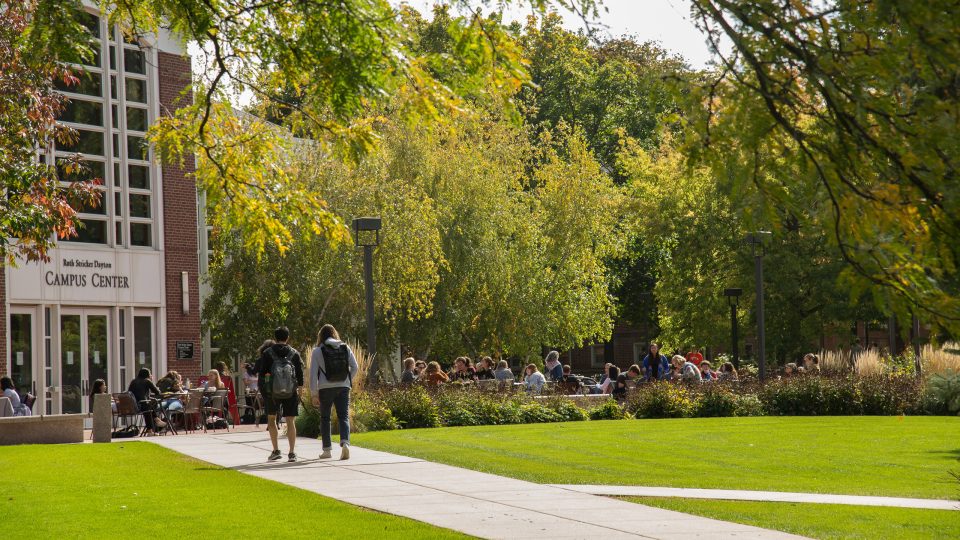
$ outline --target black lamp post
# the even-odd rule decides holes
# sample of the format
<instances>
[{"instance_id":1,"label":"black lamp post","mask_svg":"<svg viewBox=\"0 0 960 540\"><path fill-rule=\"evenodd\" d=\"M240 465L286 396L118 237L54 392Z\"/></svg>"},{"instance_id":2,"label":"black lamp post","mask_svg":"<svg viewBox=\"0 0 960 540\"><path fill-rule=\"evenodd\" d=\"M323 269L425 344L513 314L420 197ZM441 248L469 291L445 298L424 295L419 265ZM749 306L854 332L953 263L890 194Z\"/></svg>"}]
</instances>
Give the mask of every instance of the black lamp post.
<instances>
[{"instance_id":1,"label":"black lamp post","mask_svg":"<svg viewBox=\"0 0 960 540\"><path fill-rule=\"evenodd\" d=\"M728 288L724 290L724 296L726 296L731 310L731 324L732 362L736 369L739 369L738 325L737 311L739 298L742 294L742 289L738 288Z\"/></svg>"},{"instance_id":2,"label":"black lamp post","mask_svg":"<svg viewBox=\"0 0 960 540\"><path fill-rule=\"evenodd\" d=\"M355 246L364 248L364 273L366 300L367 337L367 350L372 359L368 373L368 381L376 376L378 362L376 356L376 333L374 311L373 258L373 248L379 244L379 231L382 225L381 218L377 217L354 218L353 227Z\"/></svg>"},{"instance_id":3,"label":"black lamp post","mask_svg":"<svg viewBox=\"0 0 960 540\"><path fill-rule=\"evenodd\" d=\"M763 273L764 238L771 236L773 234L768 231L757 231L752 233L748 233L745 240L747 243L752 245L755 262L756 298L759 362L758 363L759 374L759 378L762 383L765 379L765 337L764 314Z\"/></svg>"}]
</instances>

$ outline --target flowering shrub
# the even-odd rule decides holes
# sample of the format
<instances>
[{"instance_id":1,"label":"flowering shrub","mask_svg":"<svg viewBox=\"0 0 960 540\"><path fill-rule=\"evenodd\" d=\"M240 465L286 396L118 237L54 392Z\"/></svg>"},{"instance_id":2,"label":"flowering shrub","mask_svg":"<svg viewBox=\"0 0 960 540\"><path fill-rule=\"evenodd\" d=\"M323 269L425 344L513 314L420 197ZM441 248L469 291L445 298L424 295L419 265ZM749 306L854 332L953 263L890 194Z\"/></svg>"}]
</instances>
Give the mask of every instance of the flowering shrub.
<instances>
[{"instance_id":1,"label":"flowering shrub","mask_svg":"<svg viewBox=\"0 0 960 540\"><path fill-rule=\"evenodd\" d=\"M736 395L724 385L716 384L703 385L703 391L699 392L693 405L692 415L696 417L728 417L736 415L738 400Z\"/></svg>"},{"instance_id":2,"label":"flowering shrub","mask_svg":"<svg viewBox=\"0 0 960 540\"><path fill-rule=\"evenodd\" d=\"M626 413L617 401L612 399L609 399L602 404L589 410L588 414L589 420L617 420L631 417L628 413Z\"/></svg>"}]
</instances>

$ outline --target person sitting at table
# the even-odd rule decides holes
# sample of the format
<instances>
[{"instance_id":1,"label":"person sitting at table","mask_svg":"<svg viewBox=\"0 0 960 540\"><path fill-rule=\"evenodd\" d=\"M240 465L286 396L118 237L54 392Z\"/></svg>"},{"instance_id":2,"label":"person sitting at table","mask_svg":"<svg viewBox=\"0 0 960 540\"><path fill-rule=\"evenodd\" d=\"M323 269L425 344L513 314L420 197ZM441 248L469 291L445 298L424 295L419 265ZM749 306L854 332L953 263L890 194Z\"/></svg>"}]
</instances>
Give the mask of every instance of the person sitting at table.
<instances>
[{"instance_id":1,"label":"person sitting at table","mask_svg":"<svg viewBox=\"0 0 960 540\"><path fill-rule=\"evenodd\" d=\"M157 387L162 394L179 394L184 392L183 384L181 375L175 371L169 371L166 375L157 382ZM167 396L161 402L161 407L165 410L179 410L183 408L183 404L177 396Z\"/></svg>"},{"instance_id":2,"label":"person sitting at table","mask_svg":"<svg viewBox=\"0 0 960 540\"><path fill-rule=\"evenodd\" d=\"M158 429L164 427L165 423L155 418L153 406L148 399L152 396L160 397L161 393L151 379L151 371L147 368L141 368L138 373L136 378L132 380L128 387L128 392L132 393L143 415L146 426L149 432L156 433Z\"/></svg>"},{"instance_id":3,"label":"person sitting at table","mask_svg":"<svg viewBox=\"0 0 960 540\"><path fill-rule=\"evenodd\" d=\"M242 372L242 381L245 387L245 394L250 394L258 392L258 380L256 371L254 365L248 362L244 364Z\"/></svg>"},{"instance_id":4,"label":"person sitting at table","mask_svg":"<svg viewBox=\"0 0 960 540\"><path fill-rule=\"evenodd\" d=\"M415 364L414 371L415 376L419 379L421 379L426 370L427 366L426 362L422 360L417 360Z\"/></svg>"},{"instance_id":5,"label":"person sitting at table","mask_svg":"<svg viewBox=\"0 0 960 540\"><path fill-rule=\"evenodd\" d=\"M719 380L722 382L739 382L738 373L734 365L730 362L726 362L721 365L719 375Z\"/></svg>"},{"instance_id":6,"label":"person sitting at table","mask_svg":"<svg viewBox=\"0 0 960 540\"><path fill-rule=\"evenodd\" d=\"M403 371L401 375L400 382L401 384L408 385L414 383L417 377L415 370L416 364L416 359L409 357L403 360Z\"/></svg>"},{"instance_id":7,"label":"person sitting at table","mask_svg":"<svg viewBox=\"0 0 960 540\"><path fill-rule=\"evenodd\" d=\"M701 372L702 379L704 382L711 381L715 381L718 377L717 372L712 369L711 363L708 360L704 360L699 364L699 368Z\"/></svg>"},{"instance_id":8,"label":"person sitting at table","mask_svg":"<svg viewBox=\"0 0 960 540\"><path fill-rule=\"evenodd\" d=\"M438 386L442 383L448 382L450 380L446 373L443 372L438 362L433 361L428 364L424 373L424 379L427 385L433 387Z\"/></svg>"},{"instance_id":9,"label":"person sitting at table","mask_svg":"<svg viewBox=\"0 0 960 540\"><path fill-rule=\"evenodd\" d=\"M600 386L601 393L606 394L612 394L617 380L620 374L620 369L615 365L611 363L607 363L605 366L605 372L599 384Z\"/></svg>"},{"instance_id":10,"label":"person sitting at table","mask_svg":"<svg viewBox=\"0 0 960 540\"><path fill-rule=\"evenodd\" d=\"M495 379L494 366L492 358L488 356L484 356L480 361L476 373L477 380L491 380Z\"/></svg>"},{"instance_id":11,"label":"person sitting at table","mask_svg":"<svg viewBox=\"0 0 960 540\"><path fill-rule=\"evenodd\" d=\"M469 358L460 356L454 362L453 370L449 374L449 380L456 382L461 381L471 381L476 380L476 370L469 365Z\"/></svg>"},{"instance_id":12,"label":"person sitting at table","mask_svg":"<svg viewBox=\"0 0 960 540\"><path fill-rule=\"evenodd\" d=\"M580 377L572 374L572 370L570 365L563 365L562 370L563 374L558 382L558 385L565 394L576 394L580 392L582 388L582 383Z\"/></svg>"},{"instance_id":13,"label":"person sitting at table","mask_svg":"<svg viewBox=\"0 0 960 540\"><path fill-rule=\"evenodd\" d=\"M227 398L230 414L234 424L235 425L239 424L240 420L239 415L239 411L237 407L237 399L232 376L226 363L222 361L218 361L215 367L218 372L225 389L227 390Z\"/></svg>"},{"instance_id":14,"label":"person sitting at table","mask_svg":"<svg viewBox=\"0 0 960 540\"><path fill-rule=\"evenodd\" d=\"M527 365L524 371L525 374L524 379L525 389L531 393L540 393L546 381L544 375L540 372L535 364L532 363Z\"/></svg>"},{"instance_id":15,"label":"person sitting at table","mask_svg":"<svg viewBox=\"0 0 960 540\"><path fill-rule=\"evenodd\" d=\"M694 384L692 383L700 384L703 380L700 370L694 363L687 361L685 357L678 355L674 355L671 360L671 363L676 367L677 373L675 376L679 382Z\"/></svg>"},{"instance_id":16,"label":"person sitting at table","mask_svg":"<svg viewBox=\"0 0 960 540\"><path fill-rule=\"evenodd\" d=\"M13 416L29 416L33 413L27 405L23 403L17 390L14 381L9 377L2 377L0 380L0 390L2 390L2 397L6 397L10 400L13 410Z\"/></svg>"},{"instance_id":17,"label":"person sitting at table","mask_svg":"<svg viewBox=\"0 0 960 540\"><path fill-rule=\"evenodd\" d=\"M93 383L90 394L89 399L90 411L94 410L95 395L100 394L107 394L108 392L107 386L105 380L101 379L96 379ZM113 411L116 411L116 403L111 400L111 407Z\"/></svg>"},{"instance_id":18,"label":"person sitting at table","mask_svg":"<svg viewBox=\"0 0 960 540\"><path fill-rule=\"evenodd\" d=\"M502 360L498 362L497 368L494 374L496 379L502 383L510 382L511 384L515 379L514 374L510 369L508 364L506 360Z\"/></svg>"},{"instance_id":19,"label":"person sitting at table","mask_svg":"<svg viewBox=\"0 0 960 540\"><path fill-rule=\"evenodd\" d=\"M625 399L630 382L635 381L641 376L642 372L641 368L636 364L632 364L626 371L619 374L614 385L612 396L619 400Z\"/></svg>"},{"instance_id":20,"label":"person sitting at table","mask_svg":"<svg viewBox=\"0 0 960 540\"><path fill-rule=\"evenodd\" d=\"M221 380L219 372L215 369L212 369L208 371L206 379L202 385L204 392L213 392L226 389L225 383Z\"/></svg>"}]
</instances>

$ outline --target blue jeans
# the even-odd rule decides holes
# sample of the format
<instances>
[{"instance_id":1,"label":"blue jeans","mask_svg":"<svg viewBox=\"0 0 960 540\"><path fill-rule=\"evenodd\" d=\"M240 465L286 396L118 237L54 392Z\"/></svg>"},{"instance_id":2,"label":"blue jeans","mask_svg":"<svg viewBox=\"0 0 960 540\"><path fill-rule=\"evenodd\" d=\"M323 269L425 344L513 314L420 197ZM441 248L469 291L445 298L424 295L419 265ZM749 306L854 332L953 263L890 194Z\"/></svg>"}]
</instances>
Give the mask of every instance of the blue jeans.
<instances>
[{"instance_id":1,"label":"blue jeans","mask_svg":"<svg viewBox=\"0 0 960 540\"><path fill-rule=\"evenodd\" d=\"M340 438L340 446L349 446L350 425L349 419L350 388L346 387L319 389L321 421L320 425L323 450L328 450L332 449L331 432L331 407L335 407L337 412Z\"/></svg>"}]
</instances>

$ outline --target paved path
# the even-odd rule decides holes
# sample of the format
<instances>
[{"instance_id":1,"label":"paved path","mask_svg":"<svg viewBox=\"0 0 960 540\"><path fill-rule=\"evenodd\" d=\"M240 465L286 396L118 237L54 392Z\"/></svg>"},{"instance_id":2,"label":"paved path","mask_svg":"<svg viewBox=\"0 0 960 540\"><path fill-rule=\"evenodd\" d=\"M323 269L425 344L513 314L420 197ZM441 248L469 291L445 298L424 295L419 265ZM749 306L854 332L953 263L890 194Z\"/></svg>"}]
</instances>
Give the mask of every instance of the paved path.
<instances>
[{"instance_id":1,"label":"paved path","mask_svg":"<svg viewBox=\"0 0 960 540\"><path fill-rule=\"evenodd\" d=\"M671 540L684 538L735 539L797 539L794 535L694 516L564 489L492 475L396 455L353 447L350 461L315 460L321 449L318 441L298 439L298 454L307 459L296 463L266 462L270 447L266 434L259 432L220 434L197 437L153 437L149 441L205 461L260 477L284 483L370 509L407 517L483 538L547 538L551 539L642 538Z\"/></svg>"},{"instance_id":2,"label":"paved path","mask_svg":"<svg viewBox=\"0 0 960 540\"><path fill-rule=\"evenodd\" d=\"M869 496L759 491L710 489L676 488L636 486L580 485L551 485L555 487L588 494L614 496L675 497L684 498L726 500L741 500L752 501L833 504L892 507L960 511L960 502L947 500Z\"/></svg>"}]
</instances>

